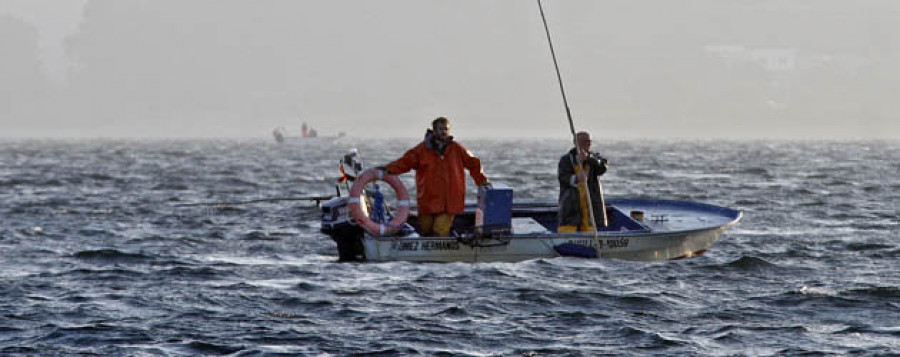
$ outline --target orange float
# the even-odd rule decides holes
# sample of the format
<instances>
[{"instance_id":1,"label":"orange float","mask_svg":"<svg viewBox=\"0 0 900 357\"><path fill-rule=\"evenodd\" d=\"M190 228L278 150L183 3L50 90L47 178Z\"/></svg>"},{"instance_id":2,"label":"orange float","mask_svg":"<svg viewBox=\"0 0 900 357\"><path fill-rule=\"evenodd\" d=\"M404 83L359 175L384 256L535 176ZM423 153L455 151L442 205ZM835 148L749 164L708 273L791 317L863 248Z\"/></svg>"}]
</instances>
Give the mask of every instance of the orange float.
<instances>
[{"instance_id":1,"label":"orange float","mask_svg":"<svg viewBox=\"0 0 900 357\"><path fill-rule=\"evenodd\" d=\"M359 175L356 179L350 190L348 201L348 205L351 214L358 224L371 234L378 236L382 236L392 234L401 228L408 218L410 211L410 201L408 192L402 182L397 175L385 174L383 170L369 169ZM397 209L392 220L386 224L373 222L363 210L360 200L366 184L375 180L383 181L389 184L395 192L398 200L397 205Z\"/></svg>"}]
</instances>

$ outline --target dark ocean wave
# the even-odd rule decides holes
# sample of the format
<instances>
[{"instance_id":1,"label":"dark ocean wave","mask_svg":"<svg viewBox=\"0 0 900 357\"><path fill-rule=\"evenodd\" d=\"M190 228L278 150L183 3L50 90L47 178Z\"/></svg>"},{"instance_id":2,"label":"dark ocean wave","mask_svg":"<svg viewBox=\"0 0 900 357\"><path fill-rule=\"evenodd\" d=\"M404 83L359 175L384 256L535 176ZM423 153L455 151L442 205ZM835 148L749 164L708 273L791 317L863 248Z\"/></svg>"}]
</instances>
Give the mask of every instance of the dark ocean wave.
<instances>
[{"instance_id":1,"label":"dark ocean wave","mask_svg":"<svg viewBox=\"0 0 900 357\"><path fill-rule=\"evenodd\" d=\"M128 263L140 263L155 260L155 257L149 255L138 253L131 253L125 252L115 249L103 249L99 250L90 250L77 252L72 255L74 258L95 263L113 264Z\"/></svg>"},{"instance_id":2,"label":"dark ocean wave","mask_svg":"<svg viewBox=\"0 0 900 357\"><path fill-rule=\"evenodd\" d=\"M900 258L900 248L895 248L897 249L892 249L884 251L875 252L870 254L873 259L877 259L882 260L880 259L896 258Z\"/></svg>"},{"instance_id":3,"label":"dark ocean wave","mask_svg":"<svg viewBox=\"0 0 900 357\"><path fill-rule=\"evenodd\" d=\"M129 269L117 267L105 269L101 268L79 268L63 270L51 272L41 272L36 276L43 278L50 278L56 280L101 280L115 280L136 278L140 278L144 276L144 271Z\"/></svg>"},{"instance_id":4,"label":"dark ocean wave","mask_svg":"<svg viewBox=\"0 0 900 357\"><path fill-rule=\"evenodd\" d=\"M860 242L851 242L846 244L846 248L850 251L859 251L863 252L872 251L876 251L889 250L896 247L896 245L892 244Z\"/></svg>"},{"instance_id":5,"label":"dark ocean wave","mask_svg":"<svg viewBox=\"0 0 900 357\"><path fill-rule=\"evenodd\" d=\"M187 191L192 188L186 183L174 182L163 182L154 186L149 190L158 191Z\"/></svg>"},{"instance_id":6,"label":"dark ocean wave","mask_svg":"<svg viewBox=\"0 0 900 357\"><path fill-rule=\"evenodd\" d=\"M779 270L779 266L761 258L750 256L743 256L738 259L715 267L716 269L721 270L743 271L752 272L759 272L766 271L770 272Z\"/></svg>"},{"instance_id":7,"label":"dark ocean wave","mask_svg":"<svg viewBox=\"0 0 900 357\"><path fill-rule=\"evenodd\" d=\"M176 266L178 267L167 268L156 271L152 274L161 279L170 279L196 281L226 279L234 276L233 272L230 270L222 268L216 268L205 266Z\"/></svg>"},{"instance_id":8,"label":"dark ocean wave","mask_svg":"<svg viewBox=\"0 0 900 357\"><path fill-rule=\"evenodd\" d=\"M171 348L178 352L190 355L229 355L244 350L244 346L237 344L215 343L211 343L199 341L191 341L189 342L183 343L170 347Z\"/></svg>"},{"instance_id":9,"label":"dark ocean wave","mask_svg":"<svg viewBox=\"0 0 900 357\"><path fill-rule=\"evenodd\" d=\"M877 287L873 287L857 289L851 289L847 291L848 294L853 296L865 298L875 298L880 299L884 298L889 299L893 299L900 298L900 288L893 286L881 286Z\"/></svg>"}]
</instances>

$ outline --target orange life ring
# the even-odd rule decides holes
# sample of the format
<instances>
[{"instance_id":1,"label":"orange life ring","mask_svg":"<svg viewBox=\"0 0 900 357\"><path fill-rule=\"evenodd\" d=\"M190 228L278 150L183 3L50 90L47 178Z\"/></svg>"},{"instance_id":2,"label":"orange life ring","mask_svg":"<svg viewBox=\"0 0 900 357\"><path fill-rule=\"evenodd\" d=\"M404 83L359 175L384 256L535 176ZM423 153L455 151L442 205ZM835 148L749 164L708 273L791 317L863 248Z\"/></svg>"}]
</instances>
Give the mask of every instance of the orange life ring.
<instances>
[{"instance_id":1,"label":"orange life ring","mask_svg":"<svg viewBox=\"0 0 900 357\"><path fill-rule=\"evenodd\" d=\"M402 182L397 175L388 174L383 176L383 170L369 169L359 175L356 179L350 190L348 201L348 206L352 216L360 226L370 233L377 236L384 236L395 232L401 228L408 218L410 211L410 201L408 192ZM392 220L386 224L372 222L363 210L359 200L366 184L376 180L387 182L391 186L395 192L397 197L397 209Z\"/></svg>"}]
</instances>

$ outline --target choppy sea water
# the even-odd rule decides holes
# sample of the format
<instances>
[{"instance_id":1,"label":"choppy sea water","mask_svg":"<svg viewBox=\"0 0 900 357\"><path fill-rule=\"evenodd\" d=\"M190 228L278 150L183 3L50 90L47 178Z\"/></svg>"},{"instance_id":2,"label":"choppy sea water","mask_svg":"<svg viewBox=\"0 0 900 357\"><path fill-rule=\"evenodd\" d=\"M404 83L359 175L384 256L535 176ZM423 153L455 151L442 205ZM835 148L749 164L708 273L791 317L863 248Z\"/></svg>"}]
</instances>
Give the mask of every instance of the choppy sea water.
<instances>
[{"instance_id":1,"label":"choppy sea water","mask_svg":"<svg viewBox=\"0 0 900 357\"><path fill-rule=\"evenodd\" d=\"M126 141L0 140L0 355L258 356L329 355L555 356L622 355L774 356L791 355L892 355L900 351L900 141L768 141L617 141L597 143L595 148L612 162L603 184L608 197L651 197L699 201L741 209L745 218L701 257L677 261L639 262L562 258L510 263L446 264L396 263L338 263L335 245L320 232L315 204L287 201L219 206L179 206L185 203L250 200L332 194L340 155L354 147L370 167L400 156L415 140L342 140L330 145L279 145L263 140ZM518 140L497 142L462 141L483 160L488 177L514 187L516 199L535 201L556 200L555 164L568 145L565 141Z\"/></svg>"}]
</instances>

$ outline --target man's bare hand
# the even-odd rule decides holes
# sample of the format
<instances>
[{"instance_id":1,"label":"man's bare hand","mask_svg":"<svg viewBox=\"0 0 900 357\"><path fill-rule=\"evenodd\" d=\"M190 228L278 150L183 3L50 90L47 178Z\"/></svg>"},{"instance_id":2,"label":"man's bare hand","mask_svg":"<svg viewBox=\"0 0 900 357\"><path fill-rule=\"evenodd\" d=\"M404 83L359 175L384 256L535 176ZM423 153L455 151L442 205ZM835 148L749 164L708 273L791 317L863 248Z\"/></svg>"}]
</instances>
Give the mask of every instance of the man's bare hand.
<instances>
[{"instance_id":1,"label":"man's bare hand","mask_svg":"<svg viewBox=\"0 0 900 357\"><path fill-rule=\"evenodd\" d=\"M579 163L582 163L587 160L590 156L588 151L587 150L579 149L577 151L578 159Z\"/></svg>"}]
</instances>

